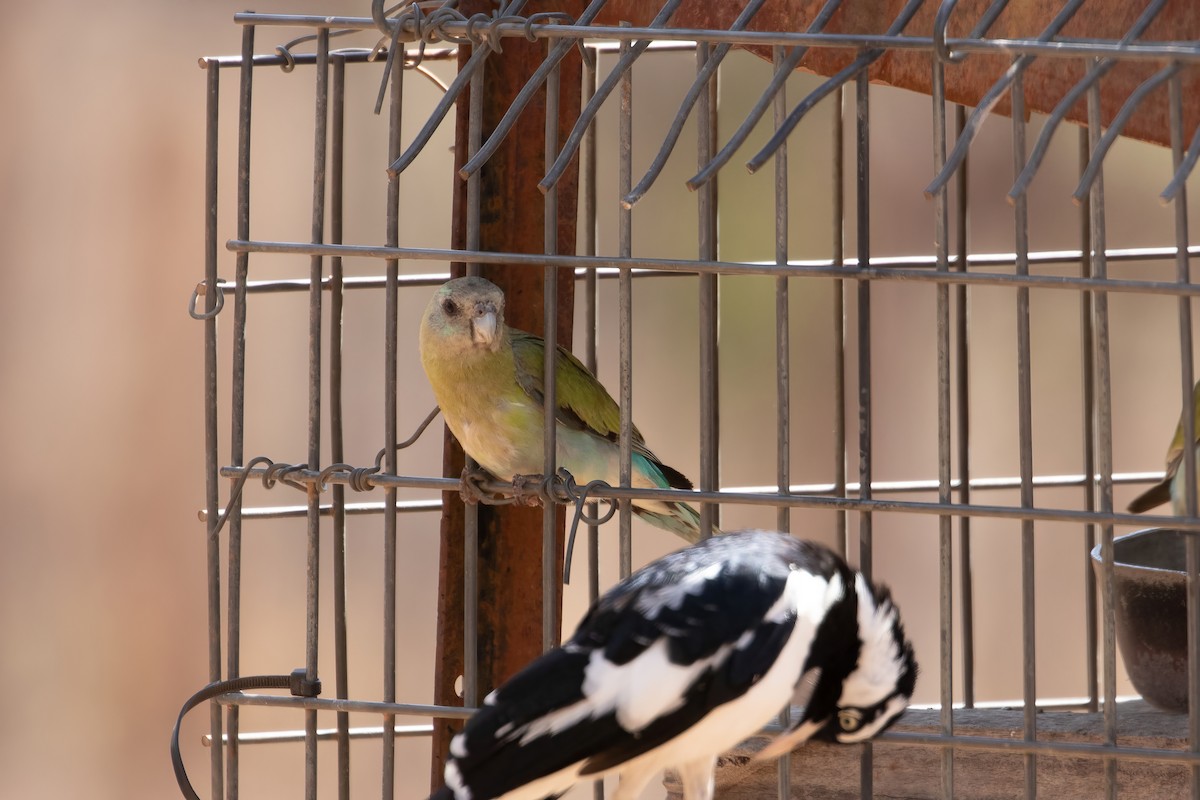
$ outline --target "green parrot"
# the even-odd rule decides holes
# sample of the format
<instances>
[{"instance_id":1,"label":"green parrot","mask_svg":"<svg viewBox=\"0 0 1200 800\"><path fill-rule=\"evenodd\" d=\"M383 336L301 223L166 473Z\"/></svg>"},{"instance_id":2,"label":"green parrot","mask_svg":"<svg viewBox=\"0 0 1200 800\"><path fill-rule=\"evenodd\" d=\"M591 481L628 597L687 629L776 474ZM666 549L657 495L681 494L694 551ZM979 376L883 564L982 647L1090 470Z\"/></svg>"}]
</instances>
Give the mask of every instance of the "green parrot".
<instances>
[{"instance_id":1,"label":"green parrot","mask_svg":"<svg viewBox=\"0 0 1200 800\"><path fill-rule=\"evenodd\" d=\"M504 321L504 294L496 285L478 276L451 280L438 288L425 311L420 328L419 343L422 364L446 422L466 453L497 478L540 474L544 467L544 339L507 326ZM557 348L556 462L582 484L598 479L619 486L619 407L603 386L567 349ZM647 447L637 427L633 428L632 487L691 489L693 485L683 474L661 462ZM693 543L700 539L699 513L686 503L633 500L634 514Z\"/></svg>"},{"instance_id":2,"label":"green parrot","mask_svg":"<svg viewBox=\"0 0 1200 800\"><path fill-rule=\"evenodd\" d=\"M1184 452L1184 417L1181 415L1166 455L1166 473L1163 479L1133 500L1127 507L1130 513L1142 513L1170 500L1174 514L1181 516L1186 514L1186 503L1184 482L1185 470L1180 469ZM1196 382L1193 391L1191 404L1194 423L1193 431L1200 437L1200 382ZM1197 449L1197 474L1200 474L1200 445Z\"/></svg>"}]
</instances>

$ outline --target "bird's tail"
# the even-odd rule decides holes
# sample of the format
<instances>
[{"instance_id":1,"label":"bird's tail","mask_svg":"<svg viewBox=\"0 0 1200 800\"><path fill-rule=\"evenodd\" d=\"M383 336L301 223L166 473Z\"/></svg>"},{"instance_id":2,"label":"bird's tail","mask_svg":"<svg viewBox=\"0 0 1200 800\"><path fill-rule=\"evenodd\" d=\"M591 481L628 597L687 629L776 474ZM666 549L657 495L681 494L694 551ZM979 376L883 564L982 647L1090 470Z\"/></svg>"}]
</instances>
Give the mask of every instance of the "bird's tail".
<instances>
[{"instance_id":1,"label":"bird's tail","mask_svg":"<svg viewBox=\"0 0 1200 800\"><path fill-rule=\"evenodd\" d=\"M671 511L667 513L657 512L634 506L633 511L635 515L655 526L673 533L691 543L697 543L701 537L700 515L695 509L686 503L678 502L669 504ZM711 533L716 536L722 532L714 525Z\"/></svg>"},{"instance_id":2,"label":"bird's tail","mask_svg":"<svg viewBox=\"0 0 1200 800\"><path fill-rule=\"evenodd\" d=\"M1127 508L1130 513L1142 513L1165 503L1171 500L1171 480L1168 478L1151 487L1132 501Z\"/></svg>"}]
</instances>

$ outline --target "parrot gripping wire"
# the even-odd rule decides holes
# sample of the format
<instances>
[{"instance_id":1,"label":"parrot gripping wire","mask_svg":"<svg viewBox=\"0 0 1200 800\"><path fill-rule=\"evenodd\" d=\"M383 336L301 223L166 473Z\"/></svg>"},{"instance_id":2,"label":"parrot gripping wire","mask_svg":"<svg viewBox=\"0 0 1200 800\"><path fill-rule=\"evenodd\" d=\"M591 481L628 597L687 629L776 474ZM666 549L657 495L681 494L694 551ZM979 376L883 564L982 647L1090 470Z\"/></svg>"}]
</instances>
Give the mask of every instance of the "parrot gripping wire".
<instances>
[{"instance_id":1,"label":"parrot gripping wire","mask_svg":"<svg viewBox=\"0 0 1200 800\"><path fill-rule=\"evenodd\" d=\"M532 499L545 505L556 504L575 506L565 551L562 583L569 585L574 546L580 524L599 526L609 521L619 508L618 500L606 499L607 510L595 517L586 511L587 503L599 501L591 494L613 489L611 485L600 479L594 480L581 487L567 468L559 468L554 475L515 476L513 483L495 482L489 473L481 469L464 470L462 478L464 492L470 491L470 500L492 506L527 504Z\"/></svg>"}]
</instances>

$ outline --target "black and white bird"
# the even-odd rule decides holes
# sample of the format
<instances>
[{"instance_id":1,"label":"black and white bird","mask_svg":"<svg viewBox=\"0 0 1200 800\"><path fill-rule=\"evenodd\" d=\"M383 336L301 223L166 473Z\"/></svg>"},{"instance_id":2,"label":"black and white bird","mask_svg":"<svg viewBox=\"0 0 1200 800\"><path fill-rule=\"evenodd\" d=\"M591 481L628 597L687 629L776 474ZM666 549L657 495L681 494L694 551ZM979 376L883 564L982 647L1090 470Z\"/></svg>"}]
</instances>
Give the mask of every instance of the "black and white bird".
<instances>
[{"instance_id":1,"label":"black and white bird","mask_svg":"<svg viewBox=\"0 0 1200 800\"><path fill-rule=\"evenodd\" d=\"M917 664L888 589L870 583L824 546L775 532L747 531L714 537L661 558L631 575L597 600L567 643L541 656L486 697L481 708L452 740L442 788L430 800L541 800L560 796L576 783L618 773L621 781L614 800L634 800L662 768L678 768L687 800L708 800L713 796L716 756L763 729L803 687L811 690L803 714L759 755L772 758L811 738L846 743L866 741L890 726L905 710L916 685Z\"/></svg>"}]
</instances>

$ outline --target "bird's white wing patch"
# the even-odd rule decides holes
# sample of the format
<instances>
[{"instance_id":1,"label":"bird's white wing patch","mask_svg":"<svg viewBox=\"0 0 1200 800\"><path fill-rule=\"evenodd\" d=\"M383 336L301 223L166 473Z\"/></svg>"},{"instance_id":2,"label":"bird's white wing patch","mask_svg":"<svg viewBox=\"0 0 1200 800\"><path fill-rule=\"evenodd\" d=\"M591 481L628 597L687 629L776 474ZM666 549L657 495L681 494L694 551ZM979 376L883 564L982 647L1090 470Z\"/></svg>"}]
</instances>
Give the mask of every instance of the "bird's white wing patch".
<instances>
[{"instance_id":1,"label":"bird's white wing patch","mask_svg":"<svg viewBox=\"0 0 1200 800\"><path fill-rule=\"evenodd\" d=\"M637 733L662 716L680 708L687 689L706 668L728 656L730 646L719 648L713 656L685 666L671 663L667 651L667 640L659 639L634 659L620 666L609 661L599 649L592 653L583 686L585 699L533 721L519 732L523 744L541 736L558 733L586 720L615 712L618 723L628 732Z\"/></svg>"},{"instance_id":2,"label":"bird's white wing patch","mask_svg":"<svg viewBox=\"0 0 1200 800\"><path fill-rule=\"evenodd\" d=\"M894 627L897 613L893 604L888 600L876 606L870 587L860 573L856 578L855 589L858 595L858 632L862 645L857 668L844 686L839 705L869 707L879 702L894 690L897 678L903 666L903 657L896 642Z\"/></svg>"},{"instance_id":3,"label":"bird's white wing patch","mask_svg":"<svg viewBox=\"0 0 1200 800\"><path fill-rule=\"evenodd\" d=\"M472 796L470 788L466 786L461 773L456 763L451 760L446 765L444 772L444 777L446 785L452 792L456 800L471 800Z\"/></svg>"}]
</instances>

